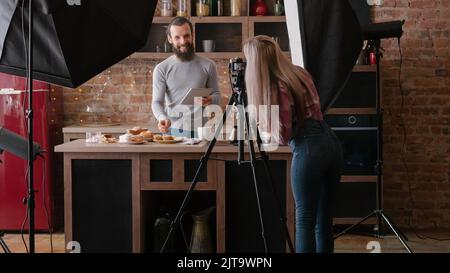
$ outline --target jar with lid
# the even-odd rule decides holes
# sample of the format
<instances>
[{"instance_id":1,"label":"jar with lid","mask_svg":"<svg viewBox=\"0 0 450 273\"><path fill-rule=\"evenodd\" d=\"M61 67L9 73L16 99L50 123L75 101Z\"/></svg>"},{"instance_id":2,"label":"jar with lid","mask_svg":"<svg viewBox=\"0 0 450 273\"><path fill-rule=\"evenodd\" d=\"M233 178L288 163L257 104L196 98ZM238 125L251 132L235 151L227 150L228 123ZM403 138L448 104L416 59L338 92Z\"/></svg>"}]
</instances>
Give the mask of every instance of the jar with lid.
<instances>
[{"instance_id":1,"label":"jar with lid","mask_svg":"<svg viewBox=\"0 0 450 273\"><path fill-rule=\"evenodd\" d=\"M172 10L172 0L162 0L161 3L161 10L160 8L161 16L164 17L171 17L173 15Z\"/></svg>"},{"instance_id":2,"label":"jar with lid","mask_svg":"<svg viewBox=\"0 0 450 273\"><path fill-rule=\"evenodd\" d=\"M231 0L230 5L231 13L230 11L231 16L241 16L241 0Z\"/></svg>"},{"instance_id":3,"label":"jar with lid","mask_svg":"<svg viewBox=\"0 0 450 273\"><path fill-rule=\"evenodd\" d=\"M205 16L209 16L210 14L210 2L207 0L197 0L196 5L196 15L200 17Z\"/></svg>"},{"instance_id":4,"label":"jar with lid","mask_svg":"<svg viewBox=\"0 0 450 273\"><path fill-rule=\"evenodd\" d=\"M187 5L186 0L178 0L177 9L177 16L181 16L186 17L187 15Z\"/></svg>"}]
</instances>

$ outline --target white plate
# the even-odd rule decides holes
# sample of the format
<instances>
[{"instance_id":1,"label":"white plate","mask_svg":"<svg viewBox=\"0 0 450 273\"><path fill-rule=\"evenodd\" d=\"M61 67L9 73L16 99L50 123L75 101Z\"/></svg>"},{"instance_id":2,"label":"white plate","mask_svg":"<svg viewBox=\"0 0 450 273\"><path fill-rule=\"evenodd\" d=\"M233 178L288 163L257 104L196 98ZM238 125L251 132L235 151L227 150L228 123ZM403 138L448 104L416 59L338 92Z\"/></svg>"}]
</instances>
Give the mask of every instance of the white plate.
<instances>
[{"instance_id":1,"label":"white plate","mask_svg":"<svg viewBox=\"0 0 450 273\"><path fill-rule=\"evenodd\" d=\"M154 142L156 142L160 144L172 144L182 142L184 139L181 137L175 137L174 140L154 140Z\"/></svg>"},{"instance_id":2,"label":"white plate","mask_svg":"<svg viewBox=\"0 0 450 273\"><path fill-rule=\"evenodd\" d=\"M144 141L140 142L118 142L116 143L122 144L137 145L143 144L146 142Z\"/></svg>"}]
</instances>

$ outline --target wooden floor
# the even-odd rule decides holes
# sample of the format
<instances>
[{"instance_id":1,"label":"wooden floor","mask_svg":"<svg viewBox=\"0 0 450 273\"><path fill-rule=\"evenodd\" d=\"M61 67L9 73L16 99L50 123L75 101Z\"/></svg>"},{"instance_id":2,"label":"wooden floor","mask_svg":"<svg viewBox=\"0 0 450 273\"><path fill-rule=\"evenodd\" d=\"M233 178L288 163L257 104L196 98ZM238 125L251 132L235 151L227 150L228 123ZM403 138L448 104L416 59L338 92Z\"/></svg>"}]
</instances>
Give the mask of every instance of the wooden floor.
<instances>
[{"instance_id":1,"label":"wooden floor","mask_svg":"<svg viewBox=\"0 0 450 273\"><path fill-rule=\"evenodd\" d=\"M335 242L335 253L367 253L372 252L367 248L369 242L374 241L375 246L379 242L381 253L402 253L407 252L396 237L390 235L380 239L372 236L354 235L347 234L339 238ZM417 253L450 253L450 240L440 241L429 239L419 239L413 232L403 231L409 240L407 243L412 250ZM20 234L6 234L4 240L13 253L25 253L25 248L21 238ZM36 252L41 253L51 253L49 234L36 234ZM53 243L54 253L65 253L64 238L64 233L58 233L53 235ZM435 238L450 238L450 230L446 231L417 231L421 236L426 235ZM25 234L25 239L28 244L28 238ZM0 253L3 253L2 249L0 247Z\"/></svg>"}]
</instances>

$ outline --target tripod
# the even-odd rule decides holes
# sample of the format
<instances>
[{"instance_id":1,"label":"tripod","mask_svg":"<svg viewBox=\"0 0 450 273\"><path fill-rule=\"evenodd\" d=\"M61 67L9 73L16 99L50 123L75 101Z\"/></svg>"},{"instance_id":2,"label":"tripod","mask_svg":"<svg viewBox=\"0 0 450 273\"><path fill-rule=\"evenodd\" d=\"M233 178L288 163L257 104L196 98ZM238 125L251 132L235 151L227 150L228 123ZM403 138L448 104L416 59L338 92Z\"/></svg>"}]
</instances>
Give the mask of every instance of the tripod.
<instances>
[{"instance_id":1,"label":"tripod","mask_svg":"<svg viewBox=\"0 0 450 273\"><path fill-rule=\"evenodd\" d=\"M384 220L389 227L408 252L413 253L407 244L406 245L407 238L384 213L381 194L382 192L383 156L382 142L383 132L383 109L381 108L380 73L380 60L382 56L380 43L380 39L371 41L375 51L376 59L376 100L378 124L377 141L377 162L375 167L377 175L376 196L376 209L357 223L347 228L337 235L335 236L334 240L347 233L361 224L370 218L376 216L377 218L377 223L378 227L376 237L381 238L382 221Z\"/></svg>"},{"instance_id":2,"label":"tripod","mask_svg":"<svg viewBox=\"0 0 450 273\"><path fill-rule=\"evenodd\" d=\"M0 245L2 248L5 254L6 253L11 253L11 252L6 243L3 239L4 233L0 232Z\"/></svg>"},{"instance_id":3,"label":"tripod","mask_svg":"<svg viewBox=\"0 0 450 273\"><path fill-rule=\"evenodd\" d=\"M4 233L0 232L0 245L5 253L11 253L11 252L6 244L3 239ZM0 148L0 154L4 153L3 152L2 148L1 150ZM1 159L0 162L1 163L2 163Z\"/></svg>"},{"instance_id":4,"label":"tripod","mask_svg":"<svg viewBox=\"0 0 450 273\"><path fill-rule=\"evenodd\" d=\"M276 193L269 167L267 154L260 148L262 143L258 129L257 132L257 145L261 156L257 159L255 153L254 141L249 138L248 143L248 148L250 152L250 161L244 161L244 141L241 137L238 141L238 159L237 161L239 165L246 164L250 164L252 171L255 192L256 196L258 211L258 215L261 228L261 235L264 245L265 253L268 253L267 240L265 235L265 231L262 213L255 167L256 160L262 160L266 176L267 176L271 184L271 189L277 204L281 223L283 224L285 237L288 243L291 252L294 252L294 247L289 234L286 219L283 215L280 203ZM174 220L172 221L169 232L161 249L160 252L163 253L168 242L175 229L179 224L180 218L196 186L198 177L204 167L209 159L216 160L223 160L219 159L211 158L210 155L213 149L219 134L222 130L229 112L227 107L227 111L223 115L222 122L218 124L214 137L211 141L206 152L200 160L200 164L196 172L189 189L180 207ZM247 104L247 99L245 89L238 89L238 91L233 93L229 101L227 106L243 106L237 109L244 109ZM245 125L247 129L247 132L250 132L250 126L248 113L246 111L245 114L240 116L245 116Z\"/></svg>"}]
</instances>

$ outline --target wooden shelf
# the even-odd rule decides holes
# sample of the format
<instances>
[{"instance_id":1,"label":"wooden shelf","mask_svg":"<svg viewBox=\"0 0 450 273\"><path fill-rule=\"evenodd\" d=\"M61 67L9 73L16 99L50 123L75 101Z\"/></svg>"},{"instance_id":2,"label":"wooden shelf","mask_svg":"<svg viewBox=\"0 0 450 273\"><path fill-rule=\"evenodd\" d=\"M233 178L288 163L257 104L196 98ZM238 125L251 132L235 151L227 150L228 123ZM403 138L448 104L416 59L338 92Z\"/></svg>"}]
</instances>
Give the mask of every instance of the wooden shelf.
<instances>
[{"instance_id":1,"label":"wooden shelf","mask_svg":"<svg viewBox=\"0 0 450 273\"><path fill-rule=\"evenodd\" d=\"M289 45L286 31L277 23L286 23L286 16L206 16L202 17L194 16L187 16L194 26L196 54L212 59L230 59L236 57L244 58L243 52L236 52L245 40L255 35L262 34L279 37L279 41L287 57L292 58L289 51ZM131 55L130 58L145 59L163 59L167 58L173 54L172 52L168 53L163 52L159 53L154 51L157 45L163 48L165 37L164 29L152 29L150 35L151 36L145 50L150 50L147 52L138 52ZM216 40L216 52L202 52L202 46L198 44L204 39L209 39ZM156 28L161 27L161 25L169 24L174 17L167 17L155 16L152 22ZM218 32L223 33L224 29L227 24L240 24L239 27L229 25L231 33L225 32L229 35L217 36ZM267 33L263 30L255 34L255 24L264 24L258 28L262 28L268 31ZM210 29L204 24L225 24L225 26L217 25ZM243 1L243 14L247 14L248 7L244 7ZM235 38L236 34L240 36L239 44ZM224 44L228 45L228 48L224 48ZM225 51L227 49L233 50L231 52ZM188 7L192 5L190 1ZM265 23L269 23L268 28ZM275 23L275 25L270 25L270 23ZM217 48L219 44L221 48Z\"/></svg>"},{"instance_id":2,"label":"wooden shelf","mask_svg":"<svg viewBox=\"0 0 450 273\"><path fill-rule=\"evenodd\" d=\"M331 108L324 114L327 115L373 115L377 114L377 112L376 108Z\"/></svg>"},{"instance_id":3,"label":"wooden shelf","mask_svg":"<svg viewBox=\"0 0 450 273\"><path fill-rule=\"evenodd\" d=\"M353 69L353 72L376 72L376 65L355 65Z\"/></svg>"},{"instance_id":4,"label":"wooden shelf","mask_svg":"<svg viewBox=\"0 0 450 273\"><path fill-rule=\"evenodd\" d=\"M371 182L376 183L377 181L377 176L375 175L360 176L360 175L351 176L347 176L343 175L341 178L341 182L346 183L352 182L353 183L362 183Z\"/></svg>"},{"instance_id":5,"label":"wooden shelf","mask_svg":"<svg viewBox=\"0 0 450 273\"><path fill-rule=\"evenodd\" d=\"M198 17L194 16L196 17L191 17L189 18L190 20L193 24L198 23L245 23L248 21L248 17L244 16L212 16Z\"/></svg>"},{"instance_id":6,"label":"wooden shelf","mask_svg":"<svg viewBox=\"0 0 450 273\"><path fill-rule=\"evenodd\" d=\"M286 17L284 16L250 16L246 17L248 18L250 22L286 22Z\"/></svg>"},{"instance_id":7,"label":"wooden shelf","mask_svg":"<svg viewBox=\"0 0 450 273\"><path fill-rule=\"evenodd\" d=\"M157 24L169 24L172 19L176 17L153 17L153 19L152 23Z\"/></svg>"}]
</instances>

